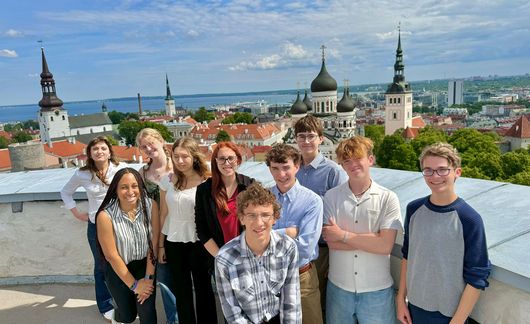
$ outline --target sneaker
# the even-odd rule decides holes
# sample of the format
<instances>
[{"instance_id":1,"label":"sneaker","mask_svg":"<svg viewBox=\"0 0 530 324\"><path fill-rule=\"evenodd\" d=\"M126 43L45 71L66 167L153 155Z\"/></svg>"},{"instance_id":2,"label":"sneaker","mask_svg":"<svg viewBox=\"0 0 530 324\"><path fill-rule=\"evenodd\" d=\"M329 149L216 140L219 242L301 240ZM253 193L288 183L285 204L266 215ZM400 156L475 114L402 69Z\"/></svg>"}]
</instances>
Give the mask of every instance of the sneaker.
<instances>
[{"instance_id":1,"label":"sneaker","mask_svg":"<svg viewBox=\"0 0 530 324\"><path fill-rule=\"evenodd\" d=\"M102 314L105 319L111 323L114 318L114 309L112 309Z\"/></svg>"}]
</instances>

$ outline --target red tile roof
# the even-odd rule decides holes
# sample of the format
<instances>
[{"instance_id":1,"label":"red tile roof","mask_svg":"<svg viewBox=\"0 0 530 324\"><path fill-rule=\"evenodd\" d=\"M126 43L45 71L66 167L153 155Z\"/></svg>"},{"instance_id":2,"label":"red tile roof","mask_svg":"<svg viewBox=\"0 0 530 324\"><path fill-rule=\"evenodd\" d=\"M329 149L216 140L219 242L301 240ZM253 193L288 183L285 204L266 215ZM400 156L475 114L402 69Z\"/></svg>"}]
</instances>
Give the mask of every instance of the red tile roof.
<instances>
[{"instance_id":1,"label":"red tile roof","mask_svg":"<svg viewBox=\"0 0 530 324\"><path fill-rule=\"evenodd\" d=\"M52 141L52 148L47 144L43 144L44 149L45 153L53 155L59 157L67 158L68 157L76 157L80 155L84 154L87 145L75 140L75 143L72 143L67 140L61 140L59 141Z\"/></svg>"},{"instance_id":2,"label":"red tile roof","mask_svg":"<svg viewBox=\"0 0 530 324\"><path fill-rule=\"evenodd\" d=\"M505 136L509 137L520 138L530 138L530 123L527 117L523 116L521 116L510 129L506 132Z\"/></svg>"},{"instance_id":3,"label":"red tile roof","mask_svg":"<svg viewBox=\"0 0 530 324\"><path fill-rule=\"evenodd\" d=\"M195 139L210 140L214 140L217 134L220 130L224 130L236 141L248 139L249 140L265 140L280 132L280 129L273 123L266 123L262 124L240 124L220 125L216 127L199 125L191 130L191 134Z\"/></svg>"},{"instance_id":4,"label":"red tile roof","mask_svg":"<svg viewBox=\"0 0 530 324\"><path fill-rule=\"evenodd\" d=\"M412 139L416 138L419 134L419 128L414 128L408 127L403 131L402 136L407 139Z\"/></svg>"},{"instance_id":5,"label":"red tile roof","mask_svg":"<svg viewBox=\"0 0 530 324\"><path fill-rule=\"evenodd\" d=\"M12 139L12 134L9 132L4 131L0 131L0 137L3 137L9 140Z\"/></svg>"},{"instance_id":6,"label":"red tile roof","mask_svg":"<svg viewBox=\"0 0 530 324\"><path fill-rule=\"evenodd\" d=\"M417 128L422 128L426 127L426 124L422 117L423 116L414 116L412 119L412 127Z\"/></svg>"},{"instance_id":7,"label":"red tile roof","mask_svg":"<svg viewBox=\"0 0 530 324\"><path fill-rule=\"evenodd\" d=\"M9 151L6 147L6 149L0 149L0 171L6 171L11 169L11 164Z\"/></svg>"},{"instance_id":8,"label":"red tile roof","mask_svg":"<svg viewBox=\"0 0 530 324\"><path fill-rule=\"evenodd\" d=\"M147 161L147 156L140 151L138 147L132 146L131 147L127 146L119 146L115 145L111 147L113 148L114 154L122 161L139 161L139 157L141 154L144 163Z\"/></svg>"},{"instance_id":9,"label":"red tile roof","mask_svg":"<svg viewBox=\"0 0 530 324\"><path fill-rule=\"evenodd\" d=\"M266 153L271 150L272 147L270 146L254 146L252 149L252 151L254 154L259 153Z\"/></svg>"}]
</instances>

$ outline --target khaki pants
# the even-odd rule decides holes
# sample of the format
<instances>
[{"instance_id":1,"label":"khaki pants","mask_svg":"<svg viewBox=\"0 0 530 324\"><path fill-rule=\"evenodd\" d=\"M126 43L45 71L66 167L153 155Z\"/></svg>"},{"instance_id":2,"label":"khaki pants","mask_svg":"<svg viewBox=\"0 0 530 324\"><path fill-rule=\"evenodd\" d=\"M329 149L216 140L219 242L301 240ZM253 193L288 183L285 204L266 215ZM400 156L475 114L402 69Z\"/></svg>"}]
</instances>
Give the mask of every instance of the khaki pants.
<instances>
[{"instance_id":1,"label":"khaki pants","mask_svg":"<svg viewBox=\"0 0 530 324\"><path fill-rule=\"evenodd\" d=\"M318 275L314 264L311 269L300 275L300 286L302 310L302 324L323 324L322 312L321 308Z\"/></svg>"},{"instance_id":2,"label":"khaki pants","mask_svg":"<svg viewBox=\"0 0 530 324\"><path fill-rule=\"evenodd\" d=\"M318 274L320 297L321 301L321 305L323 312L325 312L326 298L326 290L328 278L329 262L329 248L326 246L319 246L319 256L314 262Z\"/></svg>"}]
</instances>

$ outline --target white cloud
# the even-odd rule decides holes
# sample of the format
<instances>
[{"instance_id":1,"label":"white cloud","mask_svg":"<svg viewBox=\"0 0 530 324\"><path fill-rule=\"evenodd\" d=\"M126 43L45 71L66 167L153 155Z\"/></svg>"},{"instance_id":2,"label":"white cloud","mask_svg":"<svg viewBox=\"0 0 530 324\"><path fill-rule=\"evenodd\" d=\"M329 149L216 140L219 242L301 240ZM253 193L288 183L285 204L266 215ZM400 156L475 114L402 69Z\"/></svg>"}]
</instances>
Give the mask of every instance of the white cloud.
<instances>
[{"instance_id":1,"label":"white cloud","mask_svg":"<svg viewBox=\"0 0 530 324\"><path fill-rule=\"evenodd\" d=\"M19 37L23 36L23 33L20 31L13 29L8 29L4 34L5 36L10 37Z\"/></svg>"},{"instance_id":2,"label":"white cloud","mask_svg":"<svg viewBox=\"0 0 530 324\"><path fill-rule=\"evenodd\" d=\"M15 50L2 49L1 51L0 49L0 57L14 58L18 57L18 55Z\"/></svg>"},{"instance_id":3,"label":"white cloud","mask_svg":"<svg viewBox=\"0 0 530 324\"><path fill-rule=\"evenodd\" d=\"M37 78L39 77L39 73L31 73L27 75L29 76L27 77L32 78Z\"/></svg>"},{"instance_id":4,"label":"white cloud","mask_svg":"<svg viewBox=\"0 0 530 324\"><path fill-rule=\"evenodd\" d=\"M187 34L189 37L193 37L194 38L199 36L199 32L195 30L191 29L189 30L188 30Z\"/></svg>"},{"instance_id":5,"label":"white cloud","mask_svg":"<svg viewBox=\"0 0 530 324\"><path fill-rule=\"evenodd\" d=\"M228 68L232 71L253 70L264 70L273 69L296 65L302 63L306 63L312 60L315 56L308 52L301 44L297 44L290 42L285 42L281 47L281 52L265 56L260 56L252 61L246 60Z\"/></svg>"}]
</instances>

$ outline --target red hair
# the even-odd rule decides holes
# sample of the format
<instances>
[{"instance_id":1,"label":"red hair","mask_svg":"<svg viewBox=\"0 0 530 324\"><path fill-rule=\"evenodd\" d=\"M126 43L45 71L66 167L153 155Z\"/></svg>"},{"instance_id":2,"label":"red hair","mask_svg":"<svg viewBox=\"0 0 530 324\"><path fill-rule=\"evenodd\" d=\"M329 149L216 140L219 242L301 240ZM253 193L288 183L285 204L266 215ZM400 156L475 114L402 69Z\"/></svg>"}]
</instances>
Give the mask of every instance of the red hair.
<instances>
[{"instance_id":1,"label":"red hair","mask_svg":"<svg viewBox=\"0 0 530 324\"><path fill-rule=\"evenodd\" d=\"M228 148L235 152L237 158L237 162L239 166L242 161L242 156L240 151L237 145L232 142L219 142L212 152L211 164L212 182L212 197L214 198L217 209L223 212L223 216L230 212L227 205L228 198L225 186L223 182L221 173L220 173L216 159L218 157L218 153L221 148Z\"/></svg>"}]
</instances>

